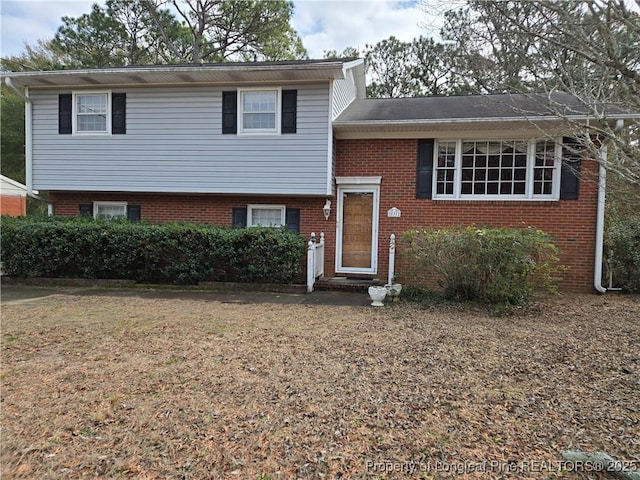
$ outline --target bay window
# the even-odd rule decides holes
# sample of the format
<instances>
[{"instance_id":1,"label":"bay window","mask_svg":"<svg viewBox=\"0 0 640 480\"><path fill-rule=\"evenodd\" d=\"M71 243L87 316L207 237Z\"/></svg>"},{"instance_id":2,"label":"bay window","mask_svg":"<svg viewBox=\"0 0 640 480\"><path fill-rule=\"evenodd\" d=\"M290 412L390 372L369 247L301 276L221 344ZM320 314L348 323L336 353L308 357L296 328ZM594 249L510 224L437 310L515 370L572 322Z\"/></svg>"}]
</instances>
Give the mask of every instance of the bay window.
<instances>
[{"instance_id":1,"label":"bay window","mask_svg":"<svg viewBox=\"0 0 640 480\"><path fill-rule=\"evenodd\" d=\"M562 146L558 141L544 140L462 140L436 142L434 169L434 198L451 199L476 199L480 200L503 199L531 199L552 200L559 199L560 173Z\"/></svg>"}]
</instances>

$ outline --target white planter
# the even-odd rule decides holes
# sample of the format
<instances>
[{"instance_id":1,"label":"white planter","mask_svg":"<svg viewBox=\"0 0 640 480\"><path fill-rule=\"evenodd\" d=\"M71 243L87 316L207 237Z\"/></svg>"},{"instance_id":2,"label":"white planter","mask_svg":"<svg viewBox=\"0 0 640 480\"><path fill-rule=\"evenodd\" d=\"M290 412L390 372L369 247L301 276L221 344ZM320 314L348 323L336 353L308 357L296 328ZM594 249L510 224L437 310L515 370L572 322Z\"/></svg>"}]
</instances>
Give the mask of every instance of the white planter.
<instances>
[{"instance_id":1,"label":"white planter","mask_svg":"<svg viewBox=\"0 0 640 480\"><path fill-rule=\"evenodd\" d=\"M386 287L378 286L371 286L368 290L369 295L372 301L371 305L377 307L385 305L382 302L387 294L387 290Z\"/></svg>"},{"instance_id":2,"label":"white planter","mask_svg":"<svg viewBox=\"0 0 640 480\"><path fill-rule=\"evenodd\" d=\"M400 293L402 289L402 284L397 283L395 284L386 284L385 287L387 291L387 295L393 300L391 301L397 301L399 297Z\"/></svg>"}]
</instances>

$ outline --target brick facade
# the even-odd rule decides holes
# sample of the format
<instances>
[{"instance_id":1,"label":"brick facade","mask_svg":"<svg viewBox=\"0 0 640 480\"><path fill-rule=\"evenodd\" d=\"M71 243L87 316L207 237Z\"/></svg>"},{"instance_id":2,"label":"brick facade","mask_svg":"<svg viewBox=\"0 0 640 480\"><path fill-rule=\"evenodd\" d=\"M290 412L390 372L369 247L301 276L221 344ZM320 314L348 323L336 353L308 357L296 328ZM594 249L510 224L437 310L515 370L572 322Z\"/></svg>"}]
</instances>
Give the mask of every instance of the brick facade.
<instances>
[{"instance_id":1,"label":"brick facade","mask_svg":"<svg viewBox=\"0 0 640 480\"><path fill-rule=\"evenodd\" d=\"M26 215L26 196L8 195L0 195L0 214L4 215L21 216Z\"/></svg>"},{"instance_id":2,"label":"brick facade","mask_svg":"<svg viewBox=\"0 0 640 480\"><path fill-rule=\"evenodd\" d=\"M452 201L415 199L416 175L417 141L408 139L392 140L338 140L336 176L382 176L380 200L379 277L386 278L388 267L388 255L389 237L392 232L398 235L407 230L418 227L443 227L472 224L501 227L535 227L553 235L560 250L560 261L569 268L561 285L562 289L577 291L592 291L594 265L597 198L597 161L583 162L579 200L553 201ZM399 218L387 218L387 211L393 207L399 208L403 215ZM399 257L397 271L401 280L403 264Z\"/></svg>"},{"instance_id":3,"label":"brick facade","mask_svg":"<svg viewBox=\"0 0 640 480\"><path fill-rule=\"evenodd\" d=\"M380 187L379 245L377 278L387 281L389 234L394 233L399 237L407 229L430 226L441 227L472 224L505 227L535 227L553 235L560 250L560 261L569 268L561 285L562 289L576 291L592 291L594 260L597 199L597 162L583 162L579 200L547 201L435 201L415 198L417 141L412 139L368 140L339 140L335 141L336 176L382 176ZM125 193L65 192L51 192L50 197L56 215L78 215L78 205L99 201L124 201L141 206L142 220L157 222L174 221L193 221L230 226L232 222L232 209L254 203L283 205L300 209L300 233L308 239L311 232L325 232L325 275L331 276L335 270L336 218L337 203L333 197L331 218L326 222L322 212L326 197L266 197L223 195L130 194ZM393 207L399 208L403 214L400 218L387 218L387 211ZM397 258L397 273L402 282L403 258Z\"/></svg>"}]
</instances>

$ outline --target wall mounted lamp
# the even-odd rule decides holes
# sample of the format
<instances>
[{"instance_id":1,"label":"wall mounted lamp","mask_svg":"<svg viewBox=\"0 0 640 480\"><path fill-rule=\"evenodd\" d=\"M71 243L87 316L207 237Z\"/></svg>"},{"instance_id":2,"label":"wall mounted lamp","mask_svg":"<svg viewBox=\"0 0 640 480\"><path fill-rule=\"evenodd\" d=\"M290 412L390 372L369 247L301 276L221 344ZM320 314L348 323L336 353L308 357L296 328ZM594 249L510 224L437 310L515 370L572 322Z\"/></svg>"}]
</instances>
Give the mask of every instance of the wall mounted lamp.
<instances>
[{"instance_id":1,"label":"wall mounted lamp","mask_svg":"<svg viewBox=\"0 0 640 480\"><path fill-rule=\"evenodd\" d=\"M327 219L328 221L331 211L331 201L327 199L325 204L323 208L323 213L326 221Z\"/></svg>"}]
</instances>

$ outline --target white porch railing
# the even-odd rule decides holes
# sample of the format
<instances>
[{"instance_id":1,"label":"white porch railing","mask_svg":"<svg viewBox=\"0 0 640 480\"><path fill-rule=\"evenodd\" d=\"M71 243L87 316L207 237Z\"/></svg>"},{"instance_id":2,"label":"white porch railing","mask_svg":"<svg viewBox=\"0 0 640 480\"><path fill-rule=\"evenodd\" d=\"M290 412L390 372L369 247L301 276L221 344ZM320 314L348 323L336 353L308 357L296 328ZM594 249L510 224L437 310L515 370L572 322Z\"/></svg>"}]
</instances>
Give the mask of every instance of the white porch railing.
<instances>
[{"instance_id":1,"label":"white porch railing","mask_svg":"<svg viewBox=\"0 0 640 480\"><path fill-rule=\"evenodd\" d=\"M311 232L311 239L308 243L307 260L307 292L309 293L313 292L316 280L324 275L324 244L325 246L324 232L321 232L319 242L317 242L315 232Z\"/></svg>"},{"instance_id":2,"label":"white porch railing","mask_svg":"<svg viewBox=\"0 0 640 480\"><path fill-rule=\"evenodd\" d=\"M396 239L395 234L392 233L390 236L389 257L388 284L394 284L395 268L395 261Z\"/></svg>"}]
</instances>

